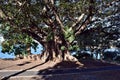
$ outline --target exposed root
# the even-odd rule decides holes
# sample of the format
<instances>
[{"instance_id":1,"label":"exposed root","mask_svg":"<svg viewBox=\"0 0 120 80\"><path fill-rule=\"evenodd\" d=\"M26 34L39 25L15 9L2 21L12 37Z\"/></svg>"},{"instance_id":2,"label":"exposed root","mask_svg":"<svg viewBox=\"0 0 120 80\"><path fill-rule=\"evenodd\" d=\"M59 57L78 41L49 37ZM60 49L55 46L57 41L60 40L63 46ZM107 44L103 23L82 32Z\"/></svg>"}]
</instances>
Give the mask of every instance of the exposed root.
<instances>
[{"instance_id":1,"label":"exposed root","mask_svg":"<svg viewBox=\"0 0 120 80\"><path fill-rule=\"evenodd\" d=\"M30 55L26 57L23 58L26 59L34 61L39 60L37 61L44 62L53 62L57 64L59 62L71 62L76 64L80 64L78 65L83 66L83 64L78 61L78 59L73 56L69 54L65 54L63 58L61 55L57 55L57 57L53 56L55 57L50 58L49 59L50 55L46 53L41 53L43 54L31 55Z\"/></svg>"},{"instance_id":2,"label":"exposed root","mask_svg":"<svg viewBox=\"0 0 120 80\"><path fill-rule=\"evenodd\" d=\"M73 56L68 54L67 56L67 53L64 57L64 58L60 55L56 57L54 57L51 59L49 59L49 55L45 56L46 55L42 55L40 56L40 60L42 60L44 62L50 62L48 61L56 63L61 62L65 62L63 61L67 62L71 62L77 64L81 66L83 66L83 64L78 61L78 59Z\"/></svg>"}]
</instances>

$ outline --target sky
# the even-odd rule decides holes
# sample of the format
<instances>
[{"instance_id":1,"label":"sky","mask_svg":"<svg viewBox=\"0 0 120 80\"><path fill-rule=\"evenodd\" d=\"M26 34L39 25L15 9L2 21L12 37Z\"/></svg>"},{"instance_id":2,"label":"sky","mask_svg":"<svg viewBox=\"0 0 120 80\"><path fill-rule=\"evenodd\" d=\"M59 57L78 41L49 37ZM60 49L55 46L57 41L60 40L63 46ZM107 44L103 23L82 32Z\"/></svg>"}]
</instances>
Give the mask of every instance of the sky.
<instances>
[{"instance_id":1,"label":"sky","mask_svg":"<svg viewBox=\"0 0 120 80\"><path fill-rule=\"evenodd\" d=\"M5 53L3 53L1 52L2 48L1 50L2 47L0 45L0 57L1 59L8 58L15 58L14 53L9 54ZM42 53L43 48L42 47L40 44L37 46L37 50L35 51L32 47L31 49L31 53L35 54L39 54Z\"/></svg>"}]
</instances>

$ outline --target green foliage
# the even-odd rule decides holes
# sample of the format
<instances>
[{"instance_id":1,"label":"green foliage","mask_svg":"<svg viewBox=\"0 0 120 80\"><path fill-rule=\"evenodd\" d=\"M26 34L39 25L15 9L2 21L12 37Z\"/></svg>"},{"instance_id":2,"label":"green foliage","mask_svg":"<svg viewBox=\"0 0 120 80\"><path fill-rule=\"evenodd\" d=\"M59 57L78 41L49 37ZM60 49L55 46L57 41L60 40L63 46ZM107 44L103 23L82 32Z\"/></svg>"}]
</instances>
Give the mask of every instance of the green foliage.
<instances>
[{"instance_id":1,"label":"green foliage","mask_svg":"<svg viewBox=\"0 0 120 80\"><path fill-rule=\"evenodd\" d=\"M13 52L13 48L14 48L12 44L12 41L6 41L2 43L2 51L3 53L8 52L9 54Z\"/></svg>"},{"instance_id":2,"label":"green foliage","mask_svg":"<svg viewBox=\"0 0 120 80\"><path fill-rule=\"evenodd\" d=\"M63 29L65 29L64 35L66 40L70 42L70 43L74 41L75 39L74 32L72 28L67 26Z\"/></svg>"},{"instance_id":3,"label":"green foliage","mask_svg":"<svg viewBox=\"0 0 120 80\"><path fill-rule=\"evenodd\" d=\"M61 50L64 51L65 50L65 46L61 46Z\"/></svg>"},{"instance_id":4,"label":"green foliage","mask_svg":"<svg viewBox=\"0 0 120 80\"><path fill-rule=\"evenodd\" d=\"M32 38L32 37L29 36L24 34L13 34L15 35L11 37L14 39L9 39L5 40L2 44L2 52L5 53L6 53L6 52L10 54L10 53L14 53L16 55L20 54L25 55L27 55L28 54L26 49L31 47L36 50L36 49L38 45L38 43L34 42Z\"/></svg>"},{"instance_id":5,"label":"green foliage","mask_svg":"<svg viewBox=\"0 0 120 80\"><path fill-rule=\"evenodd\" d=\"M119 39L118 41L120 34L119 36L120 32L117 30L120 30L119 25L120 25L119 22L120 19L118 17L120 16L119 13L119 7L120 3L118 1L114 0L99 0L96 6L97 10L94 19L95 17L97 18L93 20L93 23L89 24L91 25L87 27L89 28L85 30L82 34L77 37L78 39L79 46L82 48L88 46L92 48L93 49L94 47L101 48L101 49L104 48L110 47L112 45L117 46L116 44L120 45L119 44Z\"/></svg>"},{"instance_id":6,"label":"green foliage","mask_svg":"<svg viewBox=\"0 0 120 80\"><path fill-rule=\"evenodd\" d=\"M72 51L78 51L79 50L79 46L76 44L72 45L70 45L69 50Z\"/></svg>"},{"instance_id":7,"label":"green foliage","mask_svg":"<svg viewBox=\"0 0 120 80\"><path fill-rule=\"evenodd\" d=\"M47 41L53 40L53 32L49 32L49 34L47 36Z\"/></svg>"},{"instance_id":8,"label":"green foliage","mask_svg":"<svg viewBox=\"0 0 120 80\"><path fill-rule=\"evenodd\" d=\"M10 23L6 23L2 24L1 22L0 33L6 34L8 34L6 33L10 31L10 27L12 27L8 24Z\"/></svg>"},{"instance_id":9,"label":"green foliage","mask_svg":"<svg viewBox=\"0 0 120 80\"><path fill-rule=\"evenodd\" d=\"M10 0L1 0L0 3L0 11L1 9L4 13L5 14L5 18L1 18L2 23L2 27L0 29L4 36L7 42L4 42L3 48L8 47L7 49L3 49L3 52L12 52L8 50L10 50L14 51L16 55L18 53L22 54L27 52L23 51L27 48L25 47L31 46L35 49L37 45L33 40L33 38L37 40L42 43L42 40L44 44L44 42L48 42L53 39L56 35L60 38L65 38L66 42L69 42L70 44L75 40L75 36L73 28L72 29L71 25L76 22L77 18L83 13L85 13L86 16L89 12L88 8L90 4L89 5L89 1L85 0L52 0L56 2L55 3L53 6L50 2L51 1L49 0ZM57 19L55 13L56 13L64 27L65 32L63 33L61 30L60 23ZM77 50L77 46L75 45L70 45L70 50ZM13 47L11 47L7 44L11 43L7 41L12 41L12 43ZM61 49L64 50L66 46L62 46ZM77 27L76 25L75 29ZM64 35L64 36L61 35L65 34ZM18 47L15 46L18 45ZM50 1L48 2L46 1ZM46 26L48 27L45 27Z\"/></svg>"},{"instance_id":10,"label":"green foliage","mask_svg":"<svg viewBox=\"0 0 120 80\"><path fill-rule=\"evenodd\" d=\"M21 44L16 44L16 46L14 46L14 54L16 55L23 54L21 55L26 55L27 53L25 45Z\"/></svg>"}]
</instances>

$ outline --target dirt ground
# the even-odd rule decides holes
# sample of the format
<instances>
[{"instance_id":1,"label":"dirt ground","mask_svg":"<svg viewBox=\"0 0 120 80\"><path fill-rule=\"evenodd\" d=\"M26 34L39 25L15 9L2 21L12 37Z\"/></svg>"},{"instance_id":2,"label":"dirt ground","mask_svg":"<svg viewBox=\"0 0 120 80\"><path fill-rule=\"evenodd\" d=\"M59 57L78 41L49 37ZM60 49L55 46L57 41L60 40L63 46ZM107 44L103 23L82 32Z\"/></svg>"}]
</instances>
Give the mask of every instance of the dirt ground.
<instances>
[{"instance_id":1,"label":"dirt ground","mask_svg":"<svg viewBox=\"0 0 120 80\"><path fill-rule=\"evenodd\" d=\"M28 76L24 77L16 77L9 79L12 80L120 80L120 70L118 71L114 70L116 71L110 71L98 72L84 73L70 74L55 75L43 76L32 76L34 77L30 76L32 77L26 77Z\"/></svg>"},{"instance_id":2,"label":"dirt ground","mask_svg":"<svg viewBox=\"0 0 120 80\"><path fill-rule=\"evenodd\" d=\"M112 66L120 66L119 64L112 64L101 61L91 60L92 59L88 60L81 60L80 62L84 64L85 65L81 67L78 63L69 62L65 61L61 62L50 62L52 61L45 63L43 63L39 60L35 60L37 61L27 59L15 60L1 60L0 58L0 70L7 70L5 71L10 70L34 70L38 71L46 69L62 69L77 68L83 68L87 69L92 68L98 68ZM69 74L56 75L46 76L39 76L41 75L37 76L29 77L28 76L24 77L11 78L10 80L119 80L120 76L119 77L120 73L120 70L112 70L112 71L96 72L85 73Z\"/></svg>"},{"instance_id":3,"label":"dirt ground","mask_svg":"<svg viewBox=\"0 0 120 80\"><path fill-rule=\"evenodd\" d=\"M50 62L52 61L45 63L43 63L39 60L31 60L27 59L15 60L4 60L0 59L0 70L23 70L31 68L29 69L32 70L37 70L35 71L40 70L41 70L49 68L55 68L53 69L60 68L96 68L97 66L97 68L101 67L110 66L119 66L115 64L112 64L104 62L92 60L81 60L80 62L85 65L81 67L79 64L73 62L69 62L65 61L61 62L57 61L59 62Z\"/></svg>"},{"instance_id":4,"label":"dirt ground","mask_svg":"<svg viewBox=\"0 0 120 80\"><path fill-rule=\"evenodd\" d=\"M53 66L54 64L54 62L44 64L40 61L36 60L38 61L24 59L20 59L22 60L0 60L0 70L23 70L31 68L29 69L32 70L39 70L48 68ZM44 65L41 65L42 64ZM52 64L52 65L51 66L51 64Z\"/></svg>"}]
</instances>

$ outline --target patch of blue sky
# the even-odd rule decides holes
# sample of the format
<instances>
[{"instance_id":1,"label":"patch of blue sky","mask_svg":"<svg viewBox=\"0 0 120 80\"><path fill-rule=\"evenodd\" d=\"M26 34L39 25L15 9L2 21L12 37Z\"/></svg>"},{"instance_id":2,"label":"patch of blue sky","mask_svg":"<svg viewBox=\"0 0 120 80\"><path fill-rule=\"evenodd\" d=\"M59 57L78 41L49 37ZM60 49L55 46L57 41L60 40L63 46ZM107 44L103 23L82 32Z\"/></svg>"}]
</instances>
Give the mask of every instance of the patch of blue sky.
<instances>
[{"instance_id":1,"label":"patch of blue sky","mask_svg":"<svg viewBox=\"0 0 120 80\"><path fill-rule=\"evenodd\" d=\"M0 57L1 59L8 58L15 58L14 53L9 54L7 53L2 53L1 50L2 52L2 47L0 45Z\"/></svg>"},{"instance_id":2,"label":"patch of blue sky","mask_svg":"<svg viewBox=\"0 0 120 80\"><path fill-rule=\"evenodd\" d=\"M42 45L40 44L39 43L36 50L34 50L31 46L31 53L34 54L41 54L43 49Z\"/></svg>"},{"instance_id":3,"label":"patch of blue sky","mask_svg":"<svg viewBox=\"0 0 120 80\"><path fill-rule=\"evenodd\" d=\"M1 50L2 52L2 47L0 45L0 57L1 59L8 58L15 58L15 57L14 53L9 54L7 53L2 53ZM43 46L39 44L37 47L36 52L32 47L31 49L31 53L34 54L41 54L43 49L42 47Z\"/></svg>"}]
</instances>

